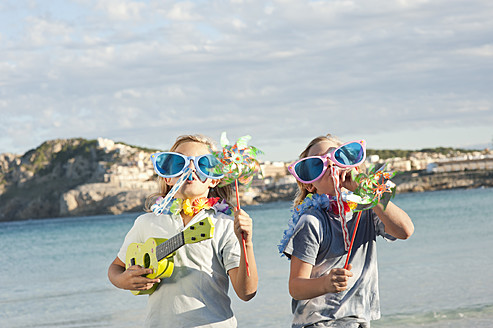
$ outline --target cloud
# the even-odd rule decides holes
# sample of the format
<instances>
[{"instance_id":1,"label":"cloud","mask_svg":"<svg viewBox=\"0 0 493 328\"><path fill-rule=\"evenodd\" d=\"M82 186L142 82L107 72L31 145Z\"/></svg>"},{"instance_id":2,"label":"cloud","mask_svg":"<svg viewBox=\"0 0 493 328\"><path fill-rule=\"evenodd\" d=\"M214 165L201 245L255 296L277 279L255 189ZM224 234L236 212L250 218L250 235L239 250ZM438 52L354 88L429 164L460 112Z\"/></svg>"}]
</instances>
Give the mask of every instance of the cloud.
<instances>
[{"instance_id":1,"label":"cloud","mask_svg":"<svg viewBox=\"0 0 493 328\"><path fill-rule=\"evenodd\" d=\"M102 11L108 19L112 20L123 21L133 21L142 19L141 12L146 9L146 4L136 1L109 0L99 0L95 6L95 8Z\"/></svg>"},{"instance_id":2,"label":"cloud","mask_svg":"<svg viewBox=\"0 0 493 328\"><path fill-rule=\"evenodd\" d=\"M217 138L223 130L234 138L246 134L253 135L252 144L269 148L270 156L285 159L294 157L313 136L331 132L343 138L369 137L369 146L384 148L386 143L403 147L419 147L426 142L431 146L445 141L430 139L428 132L434 129L451 136L458 127L474 129L460 140L450 136L450 146L487 142L492 138L486 127L493 125L492 65L491 20L492 9L488 1L301 1L297 0L269 1L106 1L74 0L35 3L25 1L7 2L0 5L0 110L2 115L0 152L24 152L47 139L69 137L95 138L101 136L134 144L166 148L179 134L203 132Z\"/></svg>"},{"instance_id":3,"label":"cloud","mask_svg":"<svg viewBox=\"0 0 493 328\"><path fill-rule=\"evenodd\" d=\"M493 57L493 44L487 44L477 47L464 49L460 49L457 51L459 55L461 54L480 57Z\"/></svg>"},{"instance_id":4,"label":"cloud","mask_svg":"<svg viewBox=\"0 0 493 328\"><path fill-rule=\"evenodd\" d=\"M62 43L67 42L70 38L71 28L66 24L62 22L52 21L37 17L27 17L26 20L27 33L26 34L27 42L34 46L44 46L52 44Z\"/></svg>"},{"instance_id":5,"label":"cloud","mask_svg":"<svg viewBox=\"0 0 493 328\"><path fill-rule=\"evenodd\" d=\"M196 13L194 13L195 6L190 2L182 2L174 4L173 4L172 8L167 12L166 17L172 20L179 21L194 21L200 19L200 15Z\"/></svg>"}]
</instances>

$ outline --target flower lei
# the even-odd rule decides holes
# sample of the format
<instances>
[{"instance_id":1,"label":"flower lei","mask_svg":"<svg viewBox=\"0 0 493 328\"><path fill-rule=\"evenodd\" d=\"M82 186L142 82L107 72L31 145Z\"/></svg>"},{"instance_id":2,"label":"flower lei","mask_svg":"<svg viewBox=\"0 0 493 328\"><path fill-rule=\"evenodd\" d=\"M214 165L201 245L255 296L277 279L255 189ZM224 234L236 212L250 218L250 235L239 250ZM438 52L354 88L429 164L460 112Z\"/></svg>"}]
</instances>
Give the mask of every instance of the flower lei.
<instances>
[{"instance_id":1,"label":"flower lei","mask_svg":"<svg viewBox=\"0 0 493 328\"><path fill-rule=\"evenodd\" d=\"M178 215L182 211L189 216L193 216L200 212L203 209L213 209L215 213L220 212L229 215L232 213L230 208L228 204L222 199L219 203L220 197L205 198L207 197L202 197L192 200L188 199L182 200L184 199L177 198L172 201L171 205L168 210L163 213L166 214L173 214ZM159 198L156 202L160 202Z\"/></svg>"},{"instance_id":2,"label":"flower lei","mask_svg":"<svg viewBox=\"0 0 493 328\"><path fill-rule=\"evenodd\" d=\"M293 234L296 226L301 216L310 208L315 208L323 210L328 210L332 212L336 215L339 215L339 211L338 207L336 203L336 198L332 196L328 196L327 194L313 194L309 193L300 205L296 206L292 211L292 216L288 224L288 228L284 232L283 238L282 238L278 247L280 253L282 254L289 240ZM351 209L348 203L343 202L344 206L345 217Z\"/></svg>"}]
</instances>

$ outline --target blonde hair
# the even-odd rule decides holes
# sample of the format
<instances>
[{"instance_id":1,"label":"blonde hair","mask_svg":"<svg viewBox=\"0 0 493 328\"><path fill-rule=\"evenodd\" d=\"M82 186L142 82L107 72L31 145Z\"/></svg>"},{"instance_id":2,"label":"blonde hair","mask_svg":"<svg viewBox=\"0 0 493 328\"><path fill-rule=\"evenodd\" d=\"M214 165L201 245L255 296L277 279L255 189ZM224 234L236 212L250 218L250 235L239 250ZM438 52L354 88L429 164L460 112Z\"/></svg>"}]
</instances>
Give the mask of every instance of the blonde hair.
<instances>
[{"instance_id":1,"label":"blonde hair","mask_svg":"<svg viewBox=\"0 0 493 328\"><path fill-rule=\"evenodd\" d=\"M173 145L169 151L175 151L179 145L189 142L201 143L207 146L212 150L216 149L213 140L203 135L197 134L195 135L183 135L178 137ZM145 212L151 212L151 206L156 202L157 198L166 196L172 187L167 184L164 178L158 176L157 180L159 187L159 192L154 193L148 196L145 201L144 208ZM233 194L233 188L231 184L221 187L217 186L210 189L208 197L219 197L222 199L232 207L235 206L232 204Z\"/></svg>"},{"instance_id":2,"label":"blonde hair","mask_svg":"<svg viewBox=\"0 0 493 328\"><path fill-rule=\"evenodd\" d=\"M327 136L320 136L313 139L307 146L303 152L299 155L299 159L307 157L311 148L312 147L317 144L324 141L328 141L334 143L337 147L343 144L337 137L330 134L325 135ZM309 193L307 189L308 184L297 181L298 189L295 195L295 198L293 203L293 207L295 207L302 203L305 198Z\"/></svg>"}]
</instances>

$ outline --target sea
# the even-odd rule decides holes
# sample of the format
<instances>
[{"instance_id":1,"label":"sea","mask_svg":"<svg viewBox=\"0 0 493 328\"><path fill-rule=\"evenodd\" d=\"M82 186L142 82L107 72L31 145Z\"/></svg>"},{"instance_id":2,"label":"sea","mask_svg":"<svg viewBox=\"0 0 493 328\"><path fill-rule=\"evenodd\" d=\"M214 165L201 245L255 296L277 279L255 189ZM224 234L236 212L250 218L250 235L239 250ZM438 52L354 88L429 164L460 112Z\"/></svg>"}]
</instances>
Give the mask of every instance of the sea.
<instances>
[{"instance_id":1,"label":"sea","mask_svg":"<svg viewBox=\"0 0 493 328\"><path fill-rule=\"evenodd\" d=\"M415 224L415 233L409 240L389 242L378 238L379 282L382 318L371 323L372 327L493 327L493 188L482 188L401 194L396 195L394 202L409 214ZM139 213L129 214L28 220L0 223L0 327L25 327L141 327L144 321L147 296L134 296L128 291L117 289L107 279L107 268L115 257L126 233ZM290 202L276 202L255 206L242 206L254 220L254 245L259 274L258 294L249 302L240 301L231 289L232 306L240 327L291 327L291 300L288 290L289 261L278 253L277 246L290 217Z\"/></svg>"}]
</instances>

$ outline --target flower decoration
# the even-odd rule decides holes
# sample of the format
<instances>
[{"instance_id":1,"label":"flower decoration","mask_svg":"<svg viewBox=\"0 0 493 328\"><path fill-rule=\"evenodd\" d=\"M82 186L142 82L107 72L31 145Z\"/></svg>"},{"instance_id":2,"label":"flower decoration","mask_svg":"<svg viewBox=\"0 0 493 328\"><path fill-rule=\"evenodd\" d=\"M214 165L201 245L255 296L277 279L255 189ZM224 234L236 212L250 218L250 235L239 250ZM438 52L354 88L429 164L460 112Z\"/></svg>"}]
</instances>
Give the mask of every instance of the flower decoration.
<instances>
[{"instance_id":1,"label":"flower decoration","mask_svg":"<svg viewBox=\"0 0 493 328\"><path fill-rule=\"evenodd\" d=\"M183 207L182 205L183 201L180 199L175 199L172 203L169 210L170 212L171 213L177 215L182 211Z\"/></svg>"},{"instance_id":2,"label":"flower decoration","mask_svg":"<svg viewBox=\"0 0 493 328\"><path fill-rule=\"evenodd\" d=\"M187 199L182 202L183 210L184 214L191 216L193 215L193 210L192 205L190 199Z\"/></svg>"},{"instance_id":3,"label":"flower decoration","mask_svg":"<svg viewBox=\"0 0 493 328\"><path fill-rule=\"evenodd\" d=\"M182 210L186 215L193 216L199 213L203 209L207 210L212 208L216 213L219 212L229 215L231 211L228 204L223 200L219 203L220 198L216 197L210 198L202 197L192 201L189 199L183 200L179 198L174 199L171 204L168 210L163 213L166 214L171 214L178 215ZM156 202L162 201L159 198Z\"/></svg>"},{"instance_id":4,"label":"flower decoration","mask_svg":"<svg viewBox=\"0 0 493 328\"><path fill-rule=\"evenodd\" d=\"M352 210L356 207L355 204L356 203L343 201L343 206L344 212L345 214ZM337 202L331 202L331 206L330 208L334 214L339 215L339 208L336 203Z\"/></svg>"},{"instance_id":5,"label":"flower decoration","mask_svg":"<svg viewBox=\"0 0 493 328\"><path fill-rule=\"evenodd\" d=\"M213 206L218 202L220 198L218 197L214 198L210 198L203 197L190 201L190 199L186 199L183 203L183 210L186 215L192 216L196 214L202 210L203 209L209 209Z\"/></svg>"},{"instance_id":6,"label":"flower decoration","mask_svg":"<svg viewBox=\"0 0 493 328\"><path fill-rule=\"evenodd\" d=\"M328 209L333 208L332 204L333 204L335 200L330 198L327 194L315 194L309 193L305 198L302 203L297 206L291 210L292 214L291 218L288 224L288 228L284 232L283 238L282 238L278 247L279 252L283 254L285 248L290 239L294 232L294 230L301 216L310 208L318 208L324 210Z\"/></svg>"},{"instance_id":7,"label":"flower decoration","mask_svg":"<svg viewBox=\"0 0 493 328\"><path fill-rule=\"evenodd\" d=\"M231 215L232 213L232 212L229 205L223 200L220 201L222 202L217 202L212 208L214 209L216 213L219 212L223 213L227 215Z\"/></svg>"},{"instance_id":8,"label":"flower decoration","mask_svg":"<svg viewBox=\"0 0 493 328\"><path fill-rule=\"evenodd\" d=\"M244 164L244 160L242 154L239 152L233 154L232 161L238 166L242 164Z\"/></svg>"}]
</instances>

